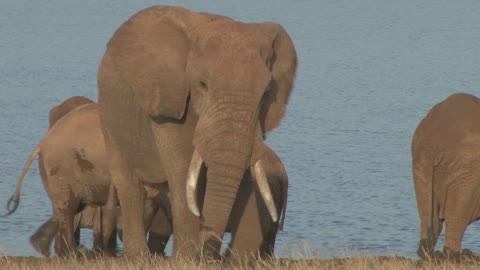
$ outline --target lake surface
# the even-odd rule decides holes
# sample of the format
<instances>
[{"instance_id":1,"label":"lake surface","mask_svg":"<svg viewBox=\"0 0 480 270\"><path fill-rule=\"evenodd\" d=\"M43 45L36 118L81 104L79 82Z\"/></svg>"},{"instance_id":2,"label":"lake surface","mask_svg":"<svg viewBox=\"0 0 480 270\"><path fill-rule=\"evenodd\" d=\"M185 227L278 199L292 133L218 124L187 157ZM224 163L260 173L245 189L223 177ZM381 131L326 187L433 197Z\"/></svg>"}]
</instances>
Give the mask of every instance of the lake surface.
<instances>
[{"instance_id":1,"label":"lake surface","mask_svg":"<svg viewBox=\"0 0 480 270\"><path fill-rule=\"evenodd\" d=\"M396 255L415 257L420 231L411 173L410 143L413 131L432 106L457 91L480 95L480 1L415 0L395 1L376 0L354 1L285 0L269 1L125 1L47 1L6 0L0 2L0 210L13 193L19 176L28 157L48 128L48 110L72 95L82 95L97 100L96 72L107 41L118 26L138 10L158 3L183 6L190 9L226 15L242 21L275 21L281 23L290 34L296 46L299 62L297 78L286 116L280 127L268 135L267 142L281 157L288 171L290 184L287 215L284 231L278 234L276 252L277 256L324 255L347 255L357 252L374 255ZM38 256L29 243L28 238L51 214L51 204L40 179L37 162L34 162L25 179L19 208L14 215L0 220L0 253L18 256ZM469 226L462 245L480 253L480 222ZM89 234L84 234L82 242L90 246Z\"/></svg>"}]
</instances>

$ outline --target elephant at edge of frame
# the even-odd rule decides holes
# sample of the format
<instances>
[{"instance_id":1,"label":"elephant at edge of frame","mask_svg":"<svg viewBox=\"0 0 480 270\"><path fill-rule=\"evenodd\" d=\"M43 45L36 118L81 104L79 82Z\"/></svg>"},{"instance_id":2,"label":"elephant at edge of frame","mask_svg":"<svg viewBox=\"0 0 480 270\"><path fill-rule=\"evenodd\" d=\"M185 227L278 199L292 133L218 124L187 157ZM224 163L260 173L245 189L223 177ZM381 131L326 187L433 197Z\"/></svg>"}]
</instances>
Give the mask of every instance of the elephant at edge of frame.
<instances>
[{"instance_id":1,"label":"elephant at edge of frame","mask_svg":"<svg viewBox=\"0 0 480 270\"><path fill-rule=\"evenodd\" d=\"M33 160L38 156L40 174L46 191L52 202L53 216L46 222L31 236L30 240L35 249L45 256L50 256L50 244L55 236L55 254L63 256L77 250L78 244L74 232L74 219L87 205L104 206L107 202L110 191L113 187L107 165L103 135L100 128L98 108L94 102L84 97L75 96L68 99L59 105L51 109L49 117L50 126L48 132L38 144L28 159L19 179L15 193L8 202L7 207L8 212L5 216L12 214L18 207L20 199L20 193L24 178ZM112 205L111 210L101 212L103 217L102 230L104 234L97 233L93 248L105 246L102 239L108 242L114 232L114 210Z\"/></svg>"},{"instance_id":2,"label":"elephant at edge of frame","mask_svg":"<svg viewBox=\"0 0 480 270\"><path fill-rule=\"evenodd\" d=\"M144 195L143 184L152 185L168 182L175 235L173 246L173 258L203 257L216 259L220 257L220 247L234 202L245 174L253 174L273 222L278 222L278 216L262 163L263 147L263 135L278 126L284 116L296 72L297 58L293 42L283 27L276 23L244 23L219 15L193 12L180 7L154 6L136 13L118 28L109 41L98 71L99 104L113 183L117 189L124 220L124 247L127 258L148 255L148 247L144 235L141 215ZM204 196L198 196L198 176L202 167L206 167L207 181ZM201 203L199 197L205 198Z\"/></svg>"},{"instance_id":3,"label":"elephant at edge of frame","mask_svg":"<svg viewBox=\"0 0 480 270\"><path fill-rule=\"evenodd\" d=\"M420 221L421 235L417 254L422 258L447 258L455 260L460 260L461 241L467 226L480 218L480 170L476 168L480 163L480 99L472 95L463 93L455 93L433 107L417 127L413 136L411 149L413 178ZM445 236L443 253L433 251L441 232L445 221Z\"/></svg>"}]
</instances>

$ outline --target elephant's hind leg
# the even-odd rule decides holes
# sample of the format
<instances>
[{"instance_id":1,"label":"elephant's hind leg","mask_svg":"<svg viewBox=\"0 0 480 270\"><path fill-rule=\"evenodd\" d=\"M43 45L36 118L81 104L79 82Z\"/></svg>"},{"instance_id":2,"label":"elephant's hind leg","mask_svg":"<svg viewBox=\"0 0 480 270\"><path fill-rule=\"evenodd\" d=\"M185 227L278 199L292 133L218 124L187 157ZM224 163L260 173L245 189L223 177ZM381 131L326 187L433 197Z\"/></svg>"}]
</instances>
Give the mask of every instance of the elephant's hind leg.
<instances>
[{"instance_id":1,"label":"elephant's hind leg","mask_svg":"<svg viewBox=\"0 0 480 270\"><path fill-rule=\"evenodd\" d=\"M30 241L32 245L38 252L47 257L50 256L50 247L53 239L58 230L58 222L52 218L51 218L43 224L41 226L30 238Z\"/></svg>"},{"instance_id":2,"label":"elephant's hind leg","mask_svg":"<svg viewBox=\"0 0 480 270\"><path fill-rule=\"evenodd\" d=\"M435 197L432 198L432 188L428 181L423 181L418 175L414 174L414 182L416 198L420 221L421 235L417 253L422 259L434 257L434 248L442 229L443 224L439 217L439 204Z\"/></svg>"},{"instance_id":3,"label":"elephant's hind leg","mask_svg":"<svg viewBox=\"0 0 480 270\"><path fill-rule=\"evenodd\" d=\"M454 260L459 260L460 251L462 238L467 227L473 220L479 204L478 194L480 193L480 186L471 179L464 179L453 182L448 191L445 213L445 219L446 227L445 231L444 254L447 257Z\"/></svg>"},{"instance_id":4,"label":"elephant's hind leg","mask_svg":"<svg viewBox=\"0 0 480 270\"><path fill-rule=\"evenodd\" d=\"M171 221L170 221L164 208L159 207L157 212L153 219L149 232L148 241L148 246L151 253L160 256L164 256L164 251L170 237L173 233Z\"/></svg>"},{"instance_id":5,"label":"elephant's hind leg","mask_svg":"<svg viewBox=\"0 0 480 270\"><path fill-rule=\"evenodd\" d=\"M58 219L58 231L55 240L55 247L54 245L55 253L59 256L67 256L74 252L78 251L78 245L75 238L74 225L74 217L80 204L80 200L73 196L73 192L66 192L69 196L67 200L55 201L54 205L53 210L54 217Z\"/></svg>"}]
</instances>

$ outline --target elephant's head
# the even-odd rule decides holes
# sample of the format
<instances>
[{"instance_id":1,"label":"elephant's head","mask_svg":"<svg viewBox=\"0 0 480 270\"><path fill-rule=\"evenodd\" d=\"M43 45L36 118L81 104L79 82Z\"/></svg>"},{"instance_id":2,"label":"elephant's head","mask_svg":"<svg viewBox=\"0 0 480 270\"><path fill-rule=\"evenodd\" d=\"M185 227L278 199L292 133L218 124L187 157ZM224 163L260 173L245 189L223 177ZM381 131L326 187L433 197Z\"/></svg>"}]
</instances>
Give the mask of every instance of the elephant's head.
<instances>
[{"instance_id":1,"label":"elephant's head","mask_svg":"<svg viewBox=\"0 0 480 270\"><path fill-rule=\"evenodd\" d=\"M80 106L85 104L94 103L93 101L85 97L81 96L74 96L69 98L60 104L54 107L50 110L49 117L49 128L50 128L61 118L69 112L74 109Z\"/></svg>"},{"instance_id":2,"label":"elephant's head","mask_svg":"<svg viewBox=\"0 0 480 270\"><path fill-rule=\"evenodd\" d=\"M189 207L195 215L200 215L195 198L195 180L202 163L207 167L207 186L201 214L204 228L222 238L241 179L248 170L261 175L263 169L256 163L262 155L262 147L255 147L263 144L262 135L278 126L285 113L285 108L291 92L297 64L295 48L288 34L280 25L273 23L241 23L225 17L203 13L193 13L180 8L157 8L144 11L138 19L134 16L118 30L108 45L121 75L135 90L135 99L152 118L173 118L181 121L186 117L198 117L193 138L194 151L189 172L188 191ZM272 219L277 220L275 209L272 204ZM128 38L130 42L123 42Z\"/></svg>"}]
</instances>

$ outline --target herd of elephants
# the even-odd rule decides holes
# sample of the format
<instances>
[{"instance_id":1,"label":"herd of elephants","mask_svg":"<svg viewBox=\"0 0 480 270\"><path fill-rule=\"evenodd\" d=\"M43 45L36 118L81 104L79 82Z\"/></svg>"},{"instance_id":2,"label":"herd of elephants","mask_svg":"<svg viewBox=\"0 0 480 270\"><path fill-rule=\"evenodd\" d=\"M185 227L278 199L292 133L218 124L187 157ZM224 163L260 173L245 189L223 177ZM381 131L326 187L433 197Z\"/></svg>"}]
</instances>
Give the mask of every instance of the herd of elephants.
<instances>
[{"instance_id":1,"label":"herd of elephants","mask_svg":"<svg viewBox=\"0 0 480 270\"><path fill-rule=\"evenodd\" d=\"M275 152L265 144L265 135L281 123L293 86L297 65L297 58L293 42L282 26L275 23L242 23L220 15L193 12L180 7L154 6L137 13L120 26L109 40L98 71L98 103L84 97L73 96L50 110L50 128L30 156L18 182L16 191L7 204L8 216L18 208L22 181L33 160L38 156L41 179L52 203L53 215L30 238L33 248L49 257L52 240L56 256L65 256L79 251L79 228L94 228L93 250L115 255L117 235L122 240L126 257L136 257L151 254L163 255L166 244L173 234L173 258L202 256L213 259L241 260L245 258L273 256L276 235L283 225L287 203L288 177L282 162ZM421 229L418 253L421 258L459 258L462 238L467 226L480 217L480 157L480 99L470 94L456 93L434 106L415 131L412 142L412 169ZM446 226L443 252L433 252L444 222ZM231 232L231 241L225 255L220 251L224 232Z\"/></svg>"}]
</instances>

